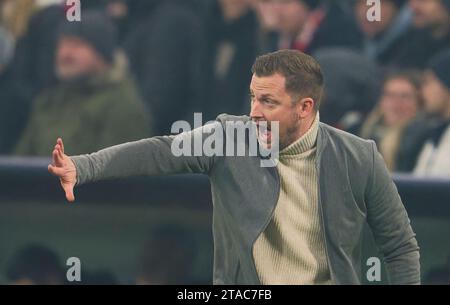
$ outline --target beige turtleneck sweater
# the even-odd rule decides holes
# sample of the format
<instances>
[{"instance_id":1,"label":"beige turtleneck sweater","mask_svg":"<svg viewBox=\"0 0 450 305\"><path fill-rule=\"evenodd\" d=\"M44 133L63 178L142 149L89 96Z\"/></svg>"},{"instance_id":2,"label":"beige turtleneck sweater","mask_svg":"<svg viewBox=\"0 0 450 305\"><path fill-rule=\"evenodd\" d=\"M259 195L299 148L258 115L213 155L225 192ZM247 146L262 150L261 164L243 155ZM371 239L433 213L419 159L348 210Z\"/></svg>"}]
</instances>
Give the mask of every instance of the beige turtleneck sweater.
<instances>
[{"instance_id":1,"label":"beige turtleneck sweater","mask_svg":"<svg viewBox=\"0 0 450 305\"><path fill-rule=\"evenodd\" d=\"M316 146L319 122L319 115L317 114L314 123L307 133L295 142L281 151L277 167L281 180L281 187L278 202L272 219L268 226L255 243L253 249L253 254L258 274L262 284L331 284L330 274L325 249L325 243L319 213L318 190L318 178L316 168Z\"/></svg>"}]
</instances>

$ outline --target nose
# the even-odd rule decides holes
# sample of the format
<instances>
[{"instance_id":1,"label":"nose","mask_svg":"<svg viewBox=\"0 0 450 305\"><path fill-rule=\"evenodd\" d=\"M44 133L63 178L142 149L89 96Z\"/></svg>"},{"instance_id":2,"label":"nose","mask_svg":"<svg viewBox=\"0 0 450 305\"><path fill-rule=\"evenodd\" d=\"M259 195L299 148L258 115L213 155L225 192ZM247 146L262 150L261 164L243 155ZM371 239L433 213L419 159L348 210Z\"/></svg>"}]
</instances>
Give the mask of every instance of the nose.
<instances>
[{"instance_id":1,"label":"nose","mask_svg":"<svg viewBox=\"0 0 450 305\"><path fill-rule=\"evenodd\" d=\"M259 120L263 119L263 114L261 110L260 109L260 104L258 101L254 101L251 105L251 109L250 116L252 119L253 120Z\"/></svg>"},{"instance_id":2,"label":"nose","mask_svg":"<svg viewBox=\"0 0 450 305\"><path fill-rule=\"evenodd\" d=\"M71 48L69 46L62 44L60 45L59 45L56 51L57 57L60 59L65 59L68 57L70 57L73 52Z\"/></svg>"}]
</instances>

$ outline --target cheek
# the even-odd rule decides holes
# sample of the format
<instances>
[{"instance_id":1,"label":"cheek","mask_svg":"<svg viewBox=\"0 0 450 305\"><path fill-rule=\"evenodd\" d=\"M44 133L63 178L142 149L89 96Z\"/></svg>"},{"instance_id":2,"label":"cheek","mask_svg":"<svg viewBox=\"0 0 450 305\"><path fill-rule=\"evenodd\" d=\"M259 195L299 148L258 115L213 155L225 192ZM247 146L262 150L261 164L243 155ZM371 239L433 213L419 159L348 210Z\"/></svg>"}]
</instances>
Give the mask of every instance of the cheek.
<instances>
[{"instance_id":1,"label":"cheek","mask_svg":"<svg viewBox=\"0 0 450 305\"><path fill-rule=\"evenodd\" d=\"M428 110L435 110L440 107L441 102L439 97L437 93L433 90L426 90L424 91L425 105Z\"/></svg>"},{"instance_id":2,"label":"cheek","mask_svg":"<svg viewBox=\"0 0 450 305\"><path fill-rule=\"evenodd\" d=\"M88 66L92 65L94 61L92 53L87 50L82 50L84 51L79 52L76 57L77 57L77 61L80 65L81 66Z\"/></svg>"},{"instance_id":3,"label":"cheek","mask_svg":"<svg viewBox=\"0 0 450 305\"><path fill-rule=\"evenodd\" d=\"M283 130L285 130L287 124L286 119L283 114L283 113L276 111L278 112L269 113L264 115L266 121L268 121L272 126L273 127L275 122L278 122L279 134L282 135L284 134Z\"/></svg>"},{"instance_id":4,"label":"cheek","mask_svg":"<svg viewBox=\"0 0 450 305\"><path fill-rule=\"evenodd\" d=\"M422 88L422 94L425 99L425 102L429 102L431 95L430 97L430 93L432 89L429 87L431 87L429 83L425 83Z\"/></svg>"},{"instance_id":5,"label":"cheek","mask_svg":"<svg viewBox=\"0 0 450 305\"><path fill-rule=\"evenodd\" d=\"M71 57L71 53L70 49L69 49L65 47L59 47L56 52L56 60L59 61L63 61L65 58L70 57Z\"/></svg>"},{"instance_id":6,"label":"cheek","mask_svg":"<svg viewBox=\"0 0 450 305\"><path fill-rule=\"evenodd\" d=\"M407 101L403 103L402 102L401 108L398 110L401 112L403 112L407 114L411 115L415 113L416 113L417 109L417 103L414 101Z\"/></svg>"},{"instance_id":7,"label":"cheek","mask_svg":"<svg viewBox=\"0 0 450 305\"><path fill-rule=\"evenodd\" d=\"M391 107L392 103L386 99L382 99L384 100L381 100L380 105L380 109L381 113L383 113L385 115L390 112Z\"/></svg>"},{"instance_id":8,"label":"cheek","mask_svg":"<svg viewBox=\"0 0 450 305\"><path fill-rule=\"evenodd\" d=\"M290 130L295 129L297 124L297 118L295 114L287 112L280 121L280 133L283 134Z\"/></svg>"},{"instance_id":9,"label":"cheek","mask_svg":"<svg viewBox=\"0 0 450 305\"><path fill-rule=\"evenodd\" d=\"M283 120L278 113L276 113L266 112L264 115L265 120L271 123L275 122L279 122L279 125L281 125L283 124L282 121Z\"/></svg>"},{"instance_id":10,"label":"cheek","mask_svg":"<svg viewBox=\"0 0 450 305\"><path fill-rule=\"evenodd\" d=\"M434 84L429 84L424 87L424 95L427 100L427 103L436 103L440 100L441 92L441 88L437 85L433 83Z\"/></svg>"}]
</instances>

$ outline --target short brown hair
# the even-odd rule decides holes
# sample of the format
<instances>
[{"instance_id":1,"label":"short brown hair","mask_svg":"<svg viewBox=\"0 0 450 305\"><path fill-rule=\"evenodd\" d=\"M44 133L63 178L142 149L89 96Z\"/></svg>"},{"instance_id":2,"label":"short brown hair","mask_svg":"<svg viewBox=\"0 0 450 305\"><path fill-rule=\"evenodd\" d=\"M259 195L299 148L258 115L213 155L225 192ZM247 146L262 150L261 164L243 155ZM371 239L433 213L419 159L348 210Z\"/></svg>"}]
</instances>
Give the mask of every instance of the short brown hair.
<instances>
[{"instance_id":1,"label":"short brown hair","mask_svg":"<svg viewBox=\"0 0 450 305\"><path fill-rule=\"evenodd\" d=\"M285 86L288 93L295 96L299 95L301 97L309 97L313 99L315 103L314 108L318 111L322 97L324 80L322 72L319 63L312 57L306 54L296 50L283 50L263 55L258 57L252 67L252 73L259 77L271 76L278 73L286 78L286 82Z\"/></svg>"}]
</instances>

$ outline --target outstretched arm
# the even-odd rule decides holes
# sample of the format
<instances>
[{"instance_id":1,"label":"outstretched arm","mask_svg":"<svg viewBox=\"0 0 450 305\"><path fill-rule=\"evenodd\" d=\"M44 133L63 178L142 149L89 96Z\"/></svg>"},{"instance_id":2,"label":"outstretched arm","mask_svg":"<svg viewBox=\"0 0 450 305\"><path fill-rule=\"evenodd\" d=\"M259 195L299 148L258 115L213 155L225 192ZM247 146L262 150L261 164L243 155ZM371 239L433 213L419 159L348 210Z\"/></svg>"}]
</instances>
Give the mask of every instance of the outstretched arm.
<instances>
[{"instance_id":1,"label":"outstretched arm","mask_svg":"<svg viewBox=\"0 0 450 305\"><path fill-rule=\"evenodd\" d=\"M109 147L94 153L69 157L65 155L62 140L58 139L53 155L53 164L49 165L49 171L59 177L62 185L66 193L66 197L69 201L73 201L73 186L100 180L116 178L123 178L132 176L176 174L179 173L208 173L212 167L214 161L214 157L200 156L177 156L172 153L172 144L177 136L163 136L150 138ZM190 146L193 147L196 141L202 143L204 138L208 136L209 132L204 131L205 126L183 134L183 139L190 139ZM216 122L218 128L221 128L220 122Z\"/></svg>"}]
</instances>

